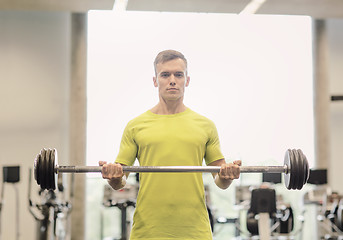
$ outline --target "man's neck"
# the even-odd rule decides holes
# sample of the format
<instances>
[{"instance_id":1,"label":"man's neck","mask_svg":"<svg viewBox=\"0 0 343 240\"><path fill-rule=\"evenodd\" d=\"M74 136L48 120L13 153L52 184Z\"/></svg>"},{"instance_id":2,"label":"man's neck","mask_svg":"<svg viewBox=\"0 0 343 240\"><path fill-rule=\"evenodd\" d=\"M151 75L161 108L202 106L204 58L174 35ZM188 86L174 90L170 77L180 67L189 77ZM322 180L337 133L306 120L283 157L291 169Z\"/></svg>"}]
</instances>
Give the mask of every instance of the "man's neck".
<instances>
[{"instance_id":1,"label":"man's neck","mask_svg":"<svg viewBox=\"0 0 343 240\"><path fill-rule=\"evenodd\" d=\"M175 103L177 102L168 103L160 101L156 106L151 109L151 112L161 115L167 115L179 113L183 112L188 108L182 103Z\"/></svg>"}]
</instances>

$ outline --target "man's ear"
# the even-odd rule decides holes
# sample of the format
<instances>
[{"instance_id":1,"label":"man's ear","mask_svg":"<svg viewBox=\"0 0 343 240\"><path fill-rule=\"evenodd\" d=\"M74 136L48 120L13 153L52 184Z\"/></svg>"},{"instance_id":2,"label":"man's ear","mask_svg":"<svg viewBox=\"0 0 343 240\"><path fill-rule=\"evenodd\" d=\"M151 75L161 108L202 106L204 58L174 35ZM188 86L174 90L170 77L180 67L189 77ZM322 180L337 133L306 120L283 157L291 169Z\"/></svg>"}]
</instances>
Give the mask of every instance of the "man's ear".
<instances>
[{"instance_id":1,"label":"man's ear","mask_svg":"<svg viewBox=\"0 0 343 240\"><path fill-rule=\"evenodd\" d=\"M153 77L153 82L155 87L158 87L158 81L156 77Z\"/></svg>"},{"instance_id":2,"label":"man's ear","mask_svg":"<svg viewBox=\"0 0 343 240\"><path fill-rule=\"evenodd\" d=\"M188 87L190 81L190 77L188 75L186 81L185 86Z\"/></svg>"}]
</instances>

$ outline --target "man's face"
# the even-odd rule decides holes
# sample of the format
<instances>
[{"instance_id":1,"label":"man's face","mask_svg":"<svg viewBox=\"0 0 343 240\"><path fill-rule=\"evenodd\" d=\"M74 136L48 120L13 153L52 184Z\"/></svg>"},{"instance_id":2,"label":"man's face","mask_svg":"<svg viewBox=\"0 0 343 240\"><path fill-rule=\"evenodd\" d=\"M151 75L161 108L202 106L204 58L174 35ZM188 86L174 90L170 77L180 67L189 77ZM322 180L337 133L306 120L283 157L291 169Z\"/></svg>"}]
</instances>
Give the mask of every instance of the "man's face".
<instances>
[{"instance_id":1,"label":"man's face","mask_svg":"<svg viewBox=\"0 0 343 240\"><path fill-rule=\"evenodd\" d=\"M190 79L187 75L187 71L185 62L181 59L175 59L162 63L157 64L156 69L156 77L153 78L154 86L159 88L159 97L165 100L172 101L183 99L185 89L189 84Z\"/></svg>"}]
</instances>

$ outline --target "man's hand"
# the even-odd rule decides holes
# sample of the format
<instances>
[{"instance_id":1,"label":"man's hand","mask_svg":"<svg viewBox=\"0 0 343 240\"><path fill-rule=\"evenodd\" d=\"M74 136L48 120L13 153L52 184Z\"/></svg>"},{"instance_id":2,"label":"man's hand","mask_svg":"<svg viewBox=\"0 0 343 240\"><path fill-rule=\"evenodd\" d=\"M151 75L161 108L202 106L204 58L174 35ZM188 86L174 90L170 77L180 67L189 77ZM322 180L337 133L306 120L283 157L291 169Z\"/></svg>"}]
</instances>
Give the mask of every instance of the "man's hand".
<instances>
[{"instance_id":1,"label":"man's hand","mask_svg":"<svg viewBox=\"0 0 343 240\"><path fill-rule=\"evenodd\" d=\"M118 179L123 177L124 175L122 165L117 163L108 163L105 161L99 161L99 166L102 166L102 177L105 179L110 179L108 180L114 179Z\"/></svg>"},{"instance_id":2,"label":"man's hand","mask_svg":"<svg viewBox=\"0 0 343 240\"><path fill-rule=\"evenodd\" d=\"M116 190L120 189L124 187L126 183L126 177L124 177L123 168L121 164L115 163L108 163L105 161L99 161L99 166L102 166L102 176L104 179L108 179L108 182L111 187Z\"/></svg>"},{"instance_id":3,"label":"man's hand","mask_svg":"<svg viewBox=\"0 0 343 240\"><path fill-rule=\"evenodd\" d=\"M231 180L238 179L240 175L240 172L241 160L237 160L232 163L225 163L221 165L221 168L219 174L219 178L226 180Z\"/></svg>"},{"instance_id":4,"label":"man's hand","mask_svg":"<svg viewBox=\"0 0 343 240\"><path fill-rule=\"evenodd\" d=\"M227 163L226 164L225 159L221 159L208 164L211 166L220 166L220 172L218 173L213 173L214 180L217 186L222 189L226 189L229 187L233 180L239 178L240 174L240 172L241 160L237 160L232 163Z\"/></svg>"}]
</instances>

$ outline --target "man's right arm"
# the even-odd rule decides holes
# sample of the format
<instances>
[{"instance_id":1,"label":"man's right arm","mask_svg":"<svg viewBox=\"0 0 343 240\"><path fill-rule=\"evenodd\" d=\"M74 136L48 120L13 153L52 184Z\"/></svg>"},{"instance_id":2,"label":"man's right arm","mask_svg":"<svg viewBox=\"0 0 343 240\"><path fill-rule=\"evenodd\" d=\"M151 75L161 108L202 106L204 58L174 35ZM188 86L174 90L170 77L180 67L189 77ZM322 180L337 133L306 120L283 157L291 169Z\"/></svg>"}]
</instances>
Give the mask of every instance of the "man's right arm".
<instances>
[{"instance_id":1,"label":"man's right arm","mask_svg":"<svg viewBox=\"0 0 343 240\"><path fill-rule=\"evenodd\" d=\"M115 161L121 163L115 163L99 162L99 166L103 166L102 171L102 175L104 179L108 179L108 182L111 187L116 190L123 188L125 186L127 177L128 177L129 173L125 173L124 175L122 166L133 165L137 155L138 147L136 142L134 139L134 135L132 129L133 129L132 125L132 121L130 121L125 128L122 136L118 155Z\"/></svg>"}]
</instances>

